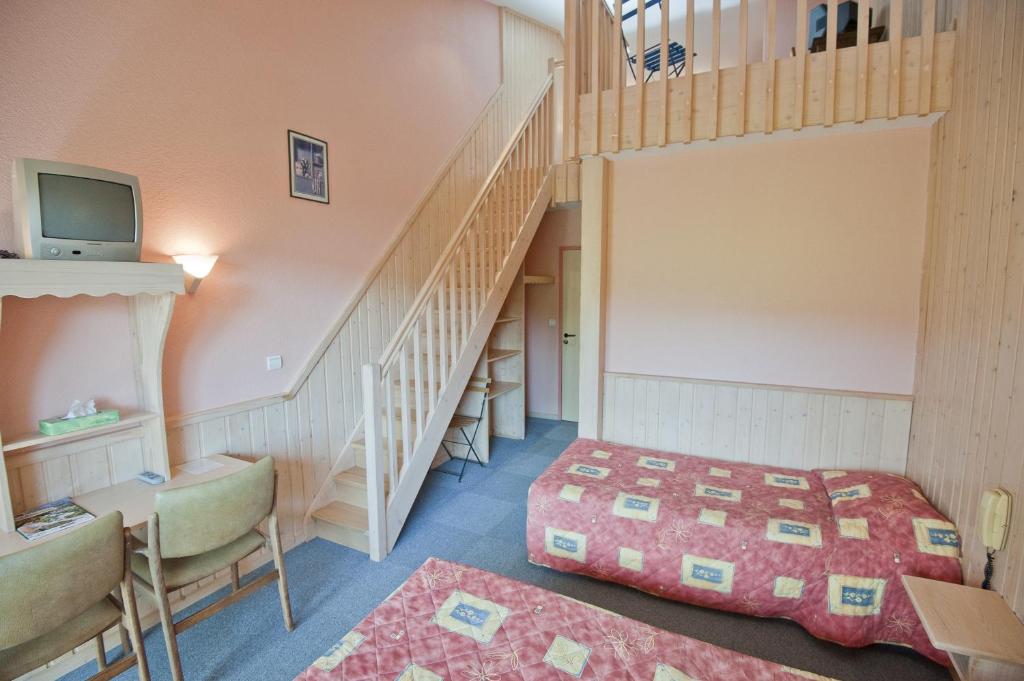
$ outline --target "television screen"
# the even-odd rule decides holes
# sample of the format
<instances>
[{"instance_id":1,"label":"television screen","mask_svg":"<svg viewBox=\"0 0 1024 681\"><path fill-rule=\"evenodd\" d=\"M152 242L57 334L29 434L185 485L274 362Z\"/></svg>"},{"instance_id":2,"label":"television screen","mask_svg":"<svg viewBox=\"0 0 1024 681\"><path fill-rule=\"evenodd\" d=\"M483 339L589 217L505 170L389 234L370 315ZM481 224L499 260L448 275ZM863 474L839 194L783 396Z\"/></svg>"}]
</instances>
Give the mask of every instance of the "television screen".
<instances>
[{"instance_id":1,"label":"television screen","mask_svg":"<svg viewBox=\"0 0 1024 681\"><path fill-rule=\"evenodd\" d=\"M131 242L135 240L136 219L132 186L96 179L55 174L39 173L38 182L42 235L46 238L112 242Z\"/></svg>"}]
</instances>

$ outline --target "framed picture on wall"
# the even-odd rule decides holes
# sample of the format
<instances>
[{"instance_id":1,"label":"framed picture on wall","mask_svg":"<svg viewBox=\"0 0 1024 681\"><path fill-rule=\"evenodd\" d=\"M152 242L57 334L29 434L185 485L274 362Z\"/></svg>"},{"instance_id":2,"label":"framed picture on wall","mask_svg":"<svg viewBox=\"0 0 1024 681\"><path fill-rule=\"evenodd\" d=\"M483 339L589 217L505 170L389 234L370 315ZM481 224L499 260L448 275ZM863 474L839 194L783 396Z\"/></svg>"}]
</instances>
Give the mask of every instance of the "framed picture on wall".
<instances>
[{"instance_id":1,"label":"framed picture on wall","mask_svg":"<svg viewBox=\"0 0 1024 681\"><path fill-rule=\"evenodd\" d=\"M288 136L290 171L290 196L329 204L328 159L328 151L326 142L289 129Z\"/></svg>"}]
</instances>

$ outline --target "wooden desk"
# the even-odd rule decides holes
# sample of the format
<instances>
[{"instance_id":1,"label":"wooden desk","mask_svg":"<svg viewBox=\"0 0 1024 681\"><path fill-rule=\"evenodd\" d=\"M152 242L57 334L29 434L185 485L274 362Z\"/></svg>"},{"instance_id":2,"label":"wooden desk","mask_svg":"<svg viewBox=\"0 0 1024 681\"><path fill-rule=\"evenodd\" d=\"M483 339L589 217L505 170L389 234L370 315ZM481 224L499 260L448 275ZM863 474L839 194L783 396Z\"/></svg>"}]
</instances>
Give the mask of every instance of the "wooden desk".
<instances>
[{"instance_id":1,"label":"wooden desk","mask_svg":"<svg viewBox=\"0 0 1024 681\"><path fill-rule=\"evenodd\" d=\"M160 491L187 486L220 478L248 467L250 463L241 459L223 455L212 455L207 460L222 464L219 468L200 474L194 474L181 470L180 466L173 470L171 480L159 485L150 485L134 479L72 498L75 502L98 517L113 511L121 511L124 517L124 524L128 527L140 526L146 522L153 510L155 494ZM31 543L16 532L0 533L0 557L44 543L52 537L62 536L65 532L59 532Z\"/></svg>"},{"instance_id":2,"label":"wooden desk","mask_svg":"<svg viewBox=\"0 0 1024 681\"><path fill-rule=\"evenodd\" d=\"M974 681L984 679L1024 679L1024 626L997 592L945 582L904 575L902 580L933 646L949 653L955 670L963 681Z\"/></svg>"}]
</instances>

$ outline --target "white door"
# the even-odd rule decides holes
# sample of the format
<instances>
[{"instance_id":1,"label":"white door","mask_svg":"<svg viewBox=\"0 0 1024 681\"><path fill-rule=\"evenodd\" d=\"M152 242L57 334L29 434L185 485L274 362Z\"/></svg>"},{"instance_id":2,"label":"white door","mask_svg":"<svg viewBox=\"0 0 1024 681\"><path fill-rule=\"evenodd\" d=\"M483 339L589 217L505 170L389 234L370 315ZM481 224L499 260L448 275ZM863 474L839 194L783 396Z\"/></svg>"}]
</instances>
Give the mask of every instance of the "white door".
<instances>
[{"instance_id":1,"label":"white door","mask_svg":"<svg viewBox=\"0 0 1024 681\"><path fill-rule=\"evenodd\" d=\"M580 274L581 250L562 250L561 308L562 312L560 340L561 344L561 400L562 420L579 422L579 364L580 360L579 347L580 291Z\"/></svg>"}]
</instances>

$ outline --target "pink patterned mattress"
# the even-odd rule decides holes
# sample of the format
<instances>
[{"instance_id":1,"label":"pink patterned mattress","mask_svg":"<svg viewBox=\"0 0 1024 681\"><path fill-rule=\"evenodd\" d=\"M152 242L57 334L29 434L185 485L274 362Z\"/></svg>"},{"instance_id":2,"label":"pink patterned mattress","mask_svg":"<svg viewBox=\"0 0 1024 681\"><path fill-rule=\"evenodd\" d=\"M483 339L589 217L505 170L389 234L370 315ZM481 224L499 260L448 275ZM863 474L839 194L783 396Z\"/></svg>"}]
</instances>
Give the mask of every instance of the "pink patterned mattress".
<instances>
[{"instance_id":1,"label":"pink patterned mattress","mask_svg":"<svg viewBox=\"0 0 1024 681\"><path fill-rule=\"evenodd\" d=\"M672 600L759 616L791 618L816 637L855 647L880 642L909 646L941 664L950 664L946 654L932 647L901 582L902 574L960 583L959 538L955 526L933 508L913 482L894 474L831 470L802 471L673 454L579 438L530 486L527 530L529 558L533 563L627 585Z\"/></svg>"},{"instance_id":2,"label":"pink patterned mattress","mask_svg":"<svg viewBox=\"0 0 1024 681\"><path fill-rule=\"evenodd\" d=\"M431 557L394 593L297 678L306 681L348 680L427 681L504 681L577 678L582 679L676 681L796 681L827 678L769 662L655 628L576 600L488 572Z\"/></svg>"}]
</instances>

